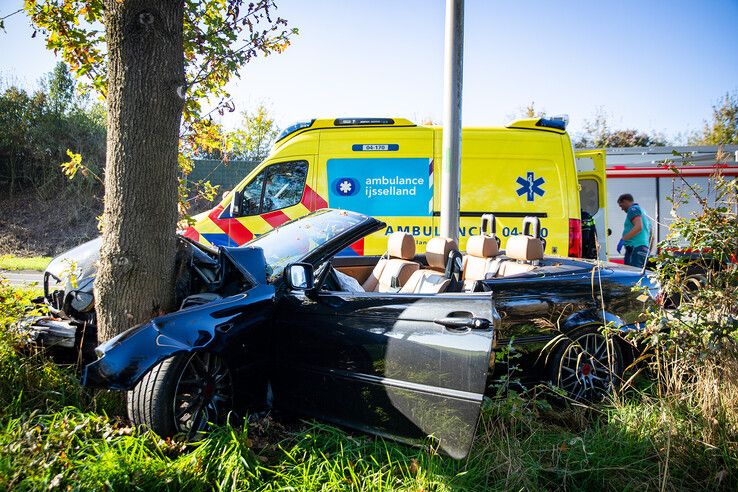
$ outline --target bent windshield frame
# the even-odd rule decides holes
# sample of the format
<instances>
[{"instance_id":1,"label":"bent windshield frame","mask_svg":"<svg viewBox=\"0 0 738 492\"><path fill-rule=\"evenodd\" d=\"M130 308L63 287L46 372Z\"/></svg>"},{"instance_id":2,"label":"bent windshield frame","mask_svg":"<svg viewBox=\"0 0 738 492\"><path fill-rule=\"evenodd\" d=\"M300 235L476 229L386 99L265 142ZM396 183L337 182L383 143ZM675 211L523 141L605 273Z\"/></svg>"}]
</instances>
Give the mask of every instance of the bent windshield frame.
<instances>
[{"instance_id":1,"label":"bent windshield frame","mask_svg":"<svg viewBox=\"0 0 738 492\"><path fill-rule=\"evenodd\" d=\"M288 264L300 261L322 246L367 220L366 216L342 210L322 209L300 219L288 222L279 227L275 228L244 245L261 247L264 252L267 265L267 276L271 282L277 278Z\"/></svg>"}]
</instances>

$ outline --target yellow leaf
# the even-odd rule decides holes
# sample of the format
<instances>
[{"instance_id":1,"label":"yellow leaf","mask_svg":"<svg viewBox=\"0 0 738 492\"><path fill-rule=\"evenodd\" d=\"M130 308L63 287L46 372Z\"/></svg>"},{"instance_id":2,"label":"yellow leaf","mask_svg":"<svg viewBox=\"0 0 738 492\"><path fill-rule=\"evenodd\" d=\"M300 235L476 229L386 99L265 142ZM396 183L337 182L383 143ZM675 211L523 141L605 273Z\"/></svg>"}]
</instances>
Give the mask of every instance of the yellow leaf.
<instances>
[{"instance_id":1,"label":"yellow leaf","mask_svg":"<svg viewBox=\"0 0 738 492\"><path fill-rule=\"evenodd\" d=\"M69 179L73 179L78 171L82 170L83 174L86 172L81 162L82 157L81 154L75 153L68 149L66 154L70 157L70 161L61 164L62 171Z\"/></svg>"}]
</instances>

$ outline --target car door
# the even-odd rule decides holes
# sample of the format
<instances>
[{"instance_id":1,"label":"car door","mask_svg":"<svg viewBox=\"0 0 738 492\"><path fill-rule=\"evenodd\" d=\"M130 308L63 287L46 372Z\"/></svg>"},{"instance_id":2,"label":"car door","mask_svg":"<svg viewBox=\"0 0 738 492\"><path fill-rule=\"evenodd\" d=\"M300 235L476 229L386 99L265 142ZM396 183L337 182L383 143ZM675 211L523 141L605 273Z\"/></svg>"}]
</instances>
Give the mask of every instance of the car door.
<instances>
[{"instance_id":1,"label":"car door","mask_svg":"<svg viewBox=\"0 0 738 492\"><path fill-rule=\"evenodd\" d=\"M541 353L544 348L552 349L550 342L560 334L560 330L573 313L596 309L598 305L592 294L591 269L587 269L585 263L585 268L575 271L518 277L488 279L484 281L486 288L493 292L496 308L502 320L502 327L496 331L496 344L500 347L511 347L515 355L512 359L506 357L498 361L493 374L496 381L502 376L525 382L539 382L542 376L541 372L547 362L548 351Z\"/></svg>"},{"instance_id":2,"label":"car door","mask_svg":"<svg viewBox=\"0 0 738 492\"><path fill-rule=\"evenodd\" d=\"M602 260L607 260L607 241L608 229L606 207L607 194L606 189L605 172L606 158L604 150L575 151L578 173L578 179L580 187L580 203L581 209L589 213L594 221L597 233L597 240L599 247L598 257Z\"/></svg>"},{"instance_id":3,"label":"car door","mask_svg":"<svg viewBox=\"0 0 738 492\"><path fill-rule=\"evenodd\" d=\"M293 292L284 297L276 321L276 354L278 381L274 390L275 404L303 413L313 415L347 426L405 441L418 442L430 435L437 439L441 450L456 459L466 456L473 440L489 369L494 330L499 321L490 293L468 294L420 294L323 292L310 295L300 292Z\"/></svg>"}]
</instances>

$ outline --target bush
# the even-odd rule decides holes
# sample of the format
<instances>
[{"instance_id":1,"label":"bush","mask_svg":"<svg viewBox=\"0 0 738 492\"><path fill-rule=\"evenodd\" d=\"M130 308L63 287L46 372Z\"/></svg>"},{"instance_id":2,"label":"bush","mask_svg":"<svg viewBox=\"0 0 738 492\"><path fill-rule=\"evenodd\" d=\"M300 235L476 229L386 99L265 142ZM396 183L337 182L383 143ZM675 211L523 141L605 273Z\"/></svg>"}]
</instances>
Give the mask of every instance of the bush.
<instances>
[{"instance_id":1,"label":"bush","mask_svg":"<svg viewBox=\"0 0 738 492\"><path fill-rule=\"evenodd\" d=\"M91 105L75 94L75 84L65 64L60 62L42 83L42 89L30 94L23 89L15 86L8 87L0 95L0 184L10 198L20 193L28 196L28 191L42 199L58 198L61 190L78 197L101 196L102 185L89 171L99 175L105 160L106 134L104 109L99 105ZM64 177L60 164L69 160L68 149L84 155L87 175L83 178L71 181Z\"/></svg>"},{"instance_id":2,"label":"bush","mask_svg":"<svg viewBox=\"0 0 738 492\"><path fill-rule=\"evenodd\" d=\"M675 174L675 181L681 184L672 199L675 210L687 202L700 203L699 211L687 217L674 217L668 236L660 245L657 274L666 303L663 308L652 313L644 342L650 347L652 372L656 375L656 392L659 398L647 401L650 412L659 415L659 443L671 450L673 460L679 461L678 454L693 463L694 473L701 468L706 479L721 484L738 483L738 270L736 260L738 249L738 201L735 178L727 179L718 174L713 177L714 189L703 190L683 178L679 168L667 162Z\"/></svg>"}]
</instances>

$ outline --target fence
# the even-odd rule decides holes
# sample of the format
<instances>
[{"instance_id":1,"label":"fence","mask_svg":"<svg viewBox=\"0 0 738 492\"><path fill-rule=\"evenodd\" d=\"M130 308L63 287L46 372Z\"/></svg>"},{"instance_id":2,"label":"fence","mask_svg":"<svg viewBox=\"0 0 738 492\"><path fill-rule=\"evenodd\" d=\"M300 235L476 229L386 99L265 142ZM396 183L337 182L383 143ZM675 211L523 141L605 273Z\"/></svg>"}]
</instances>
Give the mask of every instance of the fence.
<instances>
[{"instance_id":1,"label":"fence","mask_svg":"<svg viewBox=\"0 0 738 492\"><path fill-rule=\"evenodd\" d=\"M220 185L220 191L230 190L258 165L260 161L233 160L226 163L220 160L212 159L195 159L193 163L193 170L186 179L191 182L203 180L208 180L214 185Z\"/></svg>"}]
</instances>

